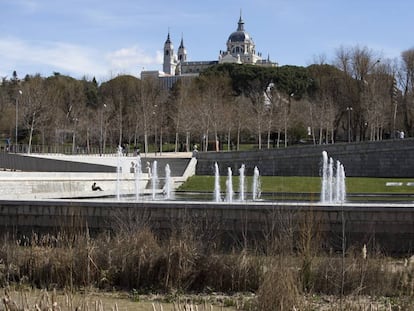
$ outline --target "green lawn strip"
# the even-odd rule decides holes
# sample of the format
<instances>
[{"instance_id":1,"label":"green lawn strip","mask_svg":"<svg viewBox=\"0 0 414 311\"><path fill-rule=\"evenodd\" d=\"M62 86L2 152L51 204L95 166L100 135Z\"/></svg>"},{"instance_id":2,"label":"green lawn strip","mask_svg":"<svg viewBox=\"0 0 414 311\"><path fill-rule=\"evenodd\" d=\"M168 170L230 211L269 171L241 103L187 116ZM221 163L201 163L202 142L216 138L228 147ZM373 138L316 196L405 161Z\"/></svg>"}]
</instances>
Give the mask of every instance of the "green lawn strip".
<instances>
[{"instance_id":1,"label":"green lawn strip","mask_svg":"<svg viewBox=\"0 0 414 311\"><path fill-rule=\"evenodd\" d=\"M414 186L407 186L407 182L414 182L414 179L404 178L375 178L353 177L347 177L346 184L347 193L352 194L362 193L389 194L395 193L408 194L414 193ZM264 193L319 193L321 189L321 177L278 176L260 176L261 190ZM214 189L215 176L201 176L197 175L190 178L177 190L181 191L212 192ZM246 190L250 193L252 186L252 176L246 176ZM238 176L233 176L233 190L238 191L239 180ZM226 175L220 178L220 187L223 192L226 188ZM387 186L386 183L397 183L401 182L403 186Z\"/></svg>"},{"instance_id":2,"label":"green lawn strip","mask_svg":"<svg viewBox=\"0 0 414 311\"><path fill-rule=\"evenodd\" d=\"M376 193L380 194L382 193L386 194L391 193L396 193L409 194L414 193L414 186L407 186L407 183L413 183L414 179L404 178L375 178L353 177L348 177L346 180L346 185L347 193ZM399 182L403 184L400 186L387 186L387 183L399 183Z\"/></svg>"}]
</instances>

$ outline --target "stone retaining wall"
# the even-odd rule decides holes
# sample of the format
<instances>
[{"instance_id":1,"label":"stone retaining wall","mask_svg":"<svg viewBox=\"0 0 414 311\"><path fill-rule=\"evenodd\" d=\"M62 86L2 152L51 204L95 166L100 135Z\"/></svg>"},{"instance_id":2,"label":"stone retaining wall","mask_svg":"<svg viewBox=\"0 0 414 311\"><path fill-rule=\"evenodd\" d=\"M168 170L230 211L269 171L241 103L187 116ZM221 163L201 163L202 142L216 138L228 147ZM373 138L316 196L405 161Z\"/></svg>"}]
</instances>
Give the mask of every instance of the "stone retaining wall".
<instances>
[{"instance_id":1,"label":"stone retaining wall","mask_svg":"<svg viewBox=\"0 0 414 311\"><path fill-rule=\"evenodd\" d=\"M261 203L249 204L245 203L221 204L214 203L161 201L135 202L114 202L71 200L50 200L48 201L0 201L0 230L23 234L50 232L61 230L74 230L78 232L87 225L90 232L95 233L110 230L117 230L140 226L148 226L161 233L167 233L185 227L198 234L210 234L220 238L233 246L239 245L244 236L249 242L266 243L267 238L281 234L282 238L286 232L292 232L293 243L298 244L300 237L300 232L311 227L321 235L320 247L337 250L342 246L342 227L344 223L347 247L352 246L361 247L365 243L368 248L388 253L410 253L414 248L414 210L411 205L397 204L364 204L324 205L313 203Z\"/></svg>"},{"instance_id":2,"label":"stone retaining wall","mask_svg":"<svg viewBox=\"0 0 414 311\"><path fill-rule=\"evenodd\" d=\"M246 175L252 175L255 165L259 168L261 175L274 176L320 176L320 170L322 158L322 151L327 151L328 156L340 161L344 165L346 176L372 177L409 178L414 177L414 138L409 139L389 140L375 142L343 143L324 145L293 146L288 148L235 152L198 152L196 175L214 175L214 163L218 162L221 176L227 175L227 167L231 167L234 175L238 175L238 170L242 164L246 164Z\"/></svg>"}]
</instances>

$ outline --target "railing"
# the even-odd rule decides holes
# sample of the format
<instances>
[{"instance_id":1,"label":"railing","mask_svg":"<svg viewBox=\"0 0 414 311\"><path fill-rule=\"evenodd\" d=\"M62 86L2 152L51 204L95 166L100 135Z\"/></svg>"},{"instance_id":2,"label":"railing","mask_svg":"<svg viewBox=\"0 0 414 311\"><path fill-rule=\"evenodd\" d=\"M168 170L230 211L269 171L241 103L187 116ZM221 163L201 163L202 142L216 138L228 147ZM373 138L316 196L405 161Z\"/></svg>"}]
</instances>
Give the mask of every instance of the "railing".
<instances>
[{"instance_id":1,"label":"railing","mask_svg":"<svg viewBox=\"0 0 414 311\"><path fill-rule=\"evenodd\" d=\"M84 155L103 155L101 156L117 154L115 153L117 152L116 148L107 148L104 150L98 147L88 147L90 148L82 147L76 147L74 150L72 146L64 145L31 145L30 153L37 154L58 154L71 155L75 154ZM0 152L20 153L25 154L29 153L29 144L13 144L11 145L0 145Z\"/></svg>"}]
</instances>

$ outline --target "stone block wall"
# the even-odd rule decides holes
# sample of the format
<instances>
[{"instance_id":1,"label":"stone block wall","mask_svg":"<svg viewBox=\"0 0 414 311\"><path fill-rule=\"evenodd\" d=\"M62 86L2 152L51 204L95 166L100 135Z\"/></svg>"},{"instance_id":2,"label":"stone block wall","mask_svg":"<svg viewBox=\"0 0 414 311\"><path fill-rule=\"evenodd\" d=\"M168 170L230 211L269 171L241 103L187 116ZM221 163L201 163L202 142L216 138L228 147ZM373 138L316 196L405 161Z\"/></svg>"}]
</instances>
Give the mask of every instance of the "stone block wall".
<instances>
[{"instance_id":1,"label":"stone block wall","mask_svg":"<svg viewBox=\"0 0 414 311\"><path fill-rule=\"evenodd\" d=\"M177 202L154 201L132 202L87 201L79 200L23 201L5 201L0 201L0 232L12 232L17 234L50 233L62 230L69 232L81 232L87 225L92 235L101 232L123 230L132 226L136 228L140 226L150 228L164 236L178 229L192 230L198 234L211 234L226 242L227 246L236 247L247 237L250 243L266 243L266 238L280 234L287 230L293 234L292 243L300 243L301 232L307 228L312 228L320 233L320 245L328 249L339 250L342 244L342 228L344 224L347 246L362 247L365 243L369 249L391 253L410 254L414 248L414 215L411 205L397 204L370 204L325 205L309 203L283 203L269 204L257 202L251 205L247 203Z\"/></svg>"},{"instance_id":2,"label":"stone block wall","mask_svg":"<svg viewBox=\"0 0 414 311\"><path fill-rule=\"evenodd\" d=\"M261 176L320 176L323 151L327 151L329 157L339 161L344 165L346 176L351 177L372 177L409 178L414 177L414 139L387 140L374 142L343 143L324 145L293 146L285 148L235 152L198 152L196 175L214 175L214 162L218 163L220 170L220 176L227 175L227 167L231 167L234 175L238 175L238 170L242 164L246 164L246 175L253 175L254 166L258 166Z\"/></svg>"}]
</instances>

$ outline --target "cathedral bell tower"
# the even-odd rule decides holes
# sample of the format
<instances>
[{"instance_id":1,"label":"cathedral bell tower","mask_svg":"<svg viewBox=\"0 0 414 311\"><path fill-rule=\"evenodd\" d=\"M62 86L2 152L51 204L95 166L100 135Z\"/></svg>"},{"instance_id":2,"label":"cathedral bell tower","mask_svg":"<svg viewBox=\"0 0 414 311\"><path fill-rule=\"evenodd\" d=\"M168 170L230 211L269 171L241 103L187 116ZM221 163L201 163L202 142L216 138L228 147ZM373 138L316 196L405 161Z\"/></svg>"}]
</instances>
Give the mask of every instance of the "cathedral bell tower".
<instances>
[{"instance_id":1,"label":"cathedral bell tower","mask_svg":"<svg viewBox=\"0 0 414 311\"><path fill-rule=\"evenodd\" d=\"M178 63L176 69L176 75L181 75L182 73L182 64L186 62L187 60L187 53L185 47L184 48L183 38L181 38L180 46L179 47L177 53L178 59Z\"/></svg>"},{"instance_id":2,"label":"cathedral bell tower","mask_svg":"<svg viewBox=\"0 0 414 311\"><path fill-rule=\"evenodd\" d=\"M182 37L181 39L180 46L179 46L177 54L178 54L178 60L180 63L188 61L187 60L187 52L184 46L183 39Z\"/></svg>"},{"instance_id":3,"label":"cathedral bell tower","mask_svg":"<svg viewBox=\"0 0 414 311\"><path fill-rule=\"evenodd\" d=\"M163 72L170 75L174 75L176 70L177 62L174 53L173 45L170 39L170 33L168 32L167 40L165 41L164 48Z\"/></svg>"}]
</instances>

